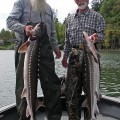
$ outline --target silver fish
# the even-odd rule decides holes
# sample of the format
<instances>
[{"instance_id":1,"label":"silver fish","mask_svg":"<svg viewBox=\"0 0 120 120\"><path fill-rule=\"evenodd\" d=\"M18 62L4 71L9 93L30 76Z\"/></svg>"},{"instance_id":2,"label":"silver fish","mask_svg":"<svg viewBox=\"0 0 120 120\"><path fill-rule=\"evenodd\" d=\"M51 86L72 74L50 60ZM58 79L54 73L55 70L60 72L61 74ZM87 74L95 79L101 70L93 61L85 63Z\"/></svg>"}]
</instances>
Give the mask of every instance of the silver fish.
<instances>
[{"instance_id":1,"label":"silver fish","mask_svg":"<svg viewBox=\"0 0 120 120\"><path fill-rule=\"evenodd\" d=\"M32 31L31 30L32 37L29 37L27 41L20 47L18 51L20 53L24 53L25 51L24 65L24 69L23 73L24 77L24 88L21 95L21 100L24 97L26 97L27 104L26 113L26 117L30 116L30 120L35 120L35 113L37 109L41 106L44 106L43 103L37 100L37 91L38 75L38 61L39 57L38 46L39 48L38 39L38 35L37 37L39 30L40 32L40 26L38 23ZM34 41L33 39L34 37Z\"/></svg>"},{"instance_id":2,"label":"silver fish","mask_svg":"<svg viewBox=\"0 0 120 120\"><path fill-rule=\"evenodd\" d=\"M100 114L99 113L99 110L97 105L97 101L99 100L101 96L100 89L100 68L99 59L100 55L99 54L95 48L94 44L86 32L83 32L83 34L85 38L87 45L85 47L86 64L86 68L85 72L86 71L85 75L87 86L87 94L86 99L83 103L82 105L83 107L87 107L89 115L89 120L96 120L96 115Z\"/></svg>"}]
</instances>

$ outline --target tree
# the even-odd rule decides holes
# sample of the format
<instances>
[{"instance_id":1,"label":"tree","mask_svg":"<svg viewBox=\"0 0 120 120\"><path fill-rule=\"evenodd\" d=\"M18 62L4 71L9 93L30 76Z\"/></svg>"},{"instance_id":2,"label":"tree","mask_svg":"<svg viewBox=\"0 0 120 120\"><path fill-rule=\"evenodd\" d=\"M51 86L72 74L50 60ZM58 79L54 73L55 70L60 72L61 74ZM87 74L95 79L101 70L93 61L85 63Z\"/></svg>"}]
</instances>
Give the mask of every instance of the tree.
<instances>
[{"instance_id":1,"label":"tree","mask_svg":"<svg viewBox=\"0 0 120 120\"><path fill-rule=\"evenodd\" d=\"M98 12L99 12L101 5L103 0L92 0L92 6L91 4L92 9Z\"/></svg>"},{"instance_id":2,"label":"tree","mask_svg":"<svg viewBox=\"0 0 120 120\"><path fill-rule=\"evenodd\" d=\"M100 13L105 17L107 23L112 24L116 24L116 23L120 25L120 11L119 13L120 9L120 6L119 8L120 4L120 0L104 0L100 9Z\"/></svg>"},{"instance_id":3,"label":"tree","mask_svg":"<svg viewBox=\"0 0 120 120\"><path fill-rule=\"evenodd\" d=\"M15 35L14 32L12 32L8 30L2 29L0 33L0 39L4 40L6 42L12 39L15 39Z\"/></svg>"},{"instance_id":4,"label":"tree","mask_svg":"<svg viewBox=\"0 0 120 120\"><path fill-rule=\"evenodd\" d=\"M107 47L105 48L113 48L111 49L115 48L113 49L120 47L120 11L119 13L120 9L120 0L93 0L92 3L92 7L94 8L91 8L101 13L104 18L105 18L107 26L106 29L106 33L105 31L106 35L105 44L103 44Z\"/></svg>"},{"instance_id":5,"label":"tree","mask_svg":"<svg viewBox=\"0 0 120 120\"><path fill-rule=\"evenodd\" d=\"M53 9L54 13L54 21L56 33L58 41L61 47L62 48L63 48L65 36L65 27L63 23L59 22L58 18L57 17L57 10Z\"/></svg>"}]
</instances>

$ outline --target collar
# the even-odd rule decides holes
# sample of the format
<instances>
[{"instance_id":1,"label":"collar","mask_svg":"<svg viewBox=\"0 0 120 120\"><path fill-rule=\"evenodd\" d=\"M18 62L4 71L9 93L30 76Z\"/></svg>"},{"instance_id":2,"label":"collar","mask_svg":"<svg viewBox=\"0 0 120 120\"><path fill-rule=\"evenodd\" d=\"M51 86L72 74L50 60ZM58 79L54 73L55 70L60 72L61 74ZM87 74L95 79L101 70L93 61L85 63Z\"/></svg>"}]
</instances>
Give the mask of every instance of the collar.
<instances>
[{"instance_id":1,"label":"collar","mask_svg":"<svg viewBox=\"0 0 120 120\"><path fill-rule=\"evenodd\" d=\"M84 15L88 15L90 13L90 9L89 8L83 12L79 12L79 9L77 9L75 13L75 18L77 16Z\"/></svg>"}]
</instances>

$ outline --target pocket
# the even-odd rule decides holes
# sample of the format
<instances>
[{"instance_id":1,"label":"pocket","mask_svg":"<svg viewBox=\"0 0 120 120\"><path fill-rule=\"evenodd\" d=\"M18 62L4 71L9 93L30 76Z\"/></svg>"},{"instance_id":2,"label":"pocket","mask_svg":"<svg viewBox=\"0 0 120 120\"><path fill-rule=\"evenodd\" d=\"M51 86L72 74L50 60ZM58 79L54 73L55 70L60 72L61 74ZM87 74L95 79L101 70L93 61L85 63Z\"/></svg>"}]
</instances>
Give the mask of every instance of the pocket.
<instances>
[{"instance_id":1,"label":"pocket","mask_svg":"<svg viewBox=\"0 0 120 120\"><path fill-rule=\"evenodd\" d=\"M68 28L69 33L71 36L75 36L75 33L76 35L78 31L78 27L70 27L72 28Z\"/></svg>"},{"instance_id":2,"label":"pocket","mask_svg":"<svg viewBox=\"0 0 120 120\"><path fill-rule=\"evenodd\" d=\"M67 29L69 37L69 39L72 43L74 40L74 38L75 40L77 35L78 37L79 33L79 27L72 27Z\"/></svg>"},{"instance_id":3,"label":"pocket","mask_svg":"<svg viewBox=\"0 0 120 120\"><path fill-rule=\"evenodd\" d=\"M94 31L95 29L95 25L93 24L85 24L85 27L86 29Z\"/></svg>"}]
</instances>

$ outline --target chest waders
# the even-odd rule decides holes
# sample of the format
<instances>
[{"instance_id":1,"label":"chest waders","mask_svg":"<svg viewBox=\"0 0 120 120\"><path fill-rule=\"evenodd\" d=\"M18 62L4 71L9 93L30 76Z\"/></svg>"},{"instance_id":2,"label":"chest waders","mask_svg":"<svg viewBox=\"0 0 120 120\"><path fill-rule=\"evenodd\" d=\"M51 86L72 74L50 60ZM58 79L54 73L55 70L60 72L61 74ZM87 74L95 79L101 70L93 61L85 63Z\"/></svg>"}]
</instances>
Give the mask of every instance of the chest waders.
<instances>
[{"instance_id":1,"label":"chest waders","mask_svg":"<svg viewBox=\"0 0 120 120\"><path fill-rule=\"evenodd\" d=\"M46 115L48 120L60 120L62 114L61 109L60 92L61 92L60 85L60 81L58 77L55 72L55 66L53 53L49 40L49 38L47 34L47 28L43 26L46 26L47 25L43 25L41 29L43 29L40 36L39 48L38 53L39 51L39 59L40 59L38 64L40 65L38 67L39 71L38 75L39 73L38 79L39 77L40 82L44 97L44 103L46 107ZM17 50L18 50L19 46L21 46L21 44L25 42L21 40L18 44L16 48L15 54L15 58L16 76L16 102L17 108L19 115L20 119L18 120L27 120L26 115L26 108L27 104L26 103L26 99L21 99L21 95L24 85L23 75L24 57L26 55L22 54L19 54Z\"/></svg>"},{"instance_id":2,"label":"chest waders","mask_svg":"<svg viewBox=\"0 0 120 120\"><path fill-rule=\"evenodd\" d=\"M68 66L67 75L66 84L66 88L65 93L67 106L67 110L69 118L69 120L80 120L81 118L81 105L83 101L83 98L81 97L83 84L83 74L84 62L83 58L84 60L84 50L78 50L78 54L76 55L75 55L71 52L69 57ZM77 62L80 66L76 66Z\"/></svg>"}]
</instances>

